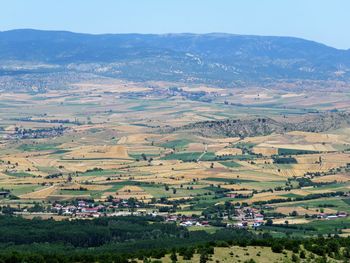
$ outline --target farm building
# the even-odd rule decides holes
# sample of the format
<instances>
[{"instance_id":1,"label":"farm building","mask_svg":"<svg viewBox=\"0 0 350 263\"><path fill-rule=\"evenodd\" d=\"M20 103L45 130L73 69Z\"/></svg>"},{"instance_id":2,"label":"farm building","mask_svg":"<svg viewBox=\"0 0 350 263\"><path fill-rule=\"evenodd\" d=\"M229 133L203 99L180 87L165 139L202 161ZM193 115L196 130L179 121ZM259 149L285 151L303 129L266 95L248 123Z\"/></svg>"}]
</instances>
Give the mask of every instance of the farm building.
<instances>
[{"instance_id":1,"label":"farm building","mask_svg":"<svg viewBox=\"0 0 350 263\"><path fill-rule=\"evenodd\" d=\"M1 191L0 194L0 198L7 198L8 197L10 193L6 191Z\"/></svg>"}]
</instances>

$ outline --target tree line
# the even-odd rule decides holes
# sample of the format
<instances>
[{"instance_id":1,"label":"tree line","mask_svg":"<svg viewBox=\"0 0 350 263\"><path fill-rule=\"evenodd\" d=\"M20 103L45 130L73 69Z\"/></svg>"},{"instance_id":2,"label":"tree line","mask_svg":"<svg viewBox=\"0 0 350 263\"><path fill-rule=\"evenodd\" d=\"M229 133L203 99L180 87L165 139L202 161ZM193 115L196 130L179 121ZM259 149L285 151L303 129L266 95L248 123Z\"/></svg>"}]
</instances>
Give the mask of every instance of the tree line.
<instances>
[{"instance_id":1,"label":"tree line","mask_svg":"<svg viewBox=\"0 0 350 263\"><path fill-rule=\"evenodd\" d=\"M275 238L267 233L253 233L244 229L222 228L213 233L209 233L205 231L191 231L174 223L167 223L160 217L137 217L133 216L95 219L91 220L58 221L37 219L29 220L12 216L0 216L0 263L31 262L53 263L80 262L111 262L118 263L131 262L136 259L147 261L150 258L160 258L169 253L175 263L177 259L177 254L187 259L192 259L194 253L200 254L201 262L206 262L210 254L214 252L214 247L244 246L259 246L270 247L273 251L278 253L289 250L300 256L304 255L306 250L322 257L330 257L341 260L350 260L350 239L337 236L326 238L321 236L316 238Z\"/></svg>"}]
</instances>

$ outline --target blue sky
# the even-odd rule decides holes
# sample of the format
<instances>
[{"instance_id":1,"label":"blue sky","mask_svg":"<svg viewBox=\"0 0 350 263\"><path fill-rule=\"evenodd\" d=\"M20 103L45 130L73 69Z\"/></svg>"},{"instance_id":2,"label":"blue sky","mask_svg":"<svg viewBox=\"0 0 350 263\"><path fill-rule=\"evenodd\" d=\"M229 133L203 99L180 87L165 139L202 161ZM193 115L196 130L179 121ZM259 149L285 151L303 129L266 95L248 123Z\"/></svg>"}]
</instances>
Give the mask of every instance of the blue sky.
<instances>
[{"instance_id":1,"label":"blue sky","mask_svg":"<svg viewBox=\"0 0 350 263\"><path fill-rule=\"evenodd\" d=\"M199 33L220 32L240 34L272 35L281 36L295 36L317 41L334 47L346 49L350 48L350 0L0 0L0 31L12 29L27 28L58 30L65 30L88 33L171 33L188 32Z\"/></svg>"}]
</instances>

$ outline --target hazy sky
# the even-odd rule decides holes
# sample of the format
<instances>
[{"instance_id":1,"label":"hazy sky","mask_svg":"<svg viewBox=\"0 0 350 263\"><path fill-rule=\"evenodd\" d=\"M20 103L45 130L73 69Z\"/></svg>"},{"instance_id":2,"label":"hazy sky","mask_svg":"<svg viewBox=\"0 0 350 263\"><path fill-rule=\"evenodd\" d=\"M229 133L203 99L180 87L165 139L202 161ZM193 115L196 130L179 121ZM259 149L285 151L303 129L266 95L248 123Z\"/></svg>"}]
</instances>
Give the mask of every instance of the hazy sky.
<instances>
[{"instance_id":1,"label":"hazy sky","mask_svg":"<svg viewBox=\"0 0 350 263\"><path fill-rule=\"evenodd\" d=\"M220 32L244 34L295 36L318 41L336 47L346 49L350 48L350 0L0 0L0 31L21 28L28 28L58 30L67 30L76 32L99 33L166 33L189 32L197 33Z\"/></svg>"}]
</instances>

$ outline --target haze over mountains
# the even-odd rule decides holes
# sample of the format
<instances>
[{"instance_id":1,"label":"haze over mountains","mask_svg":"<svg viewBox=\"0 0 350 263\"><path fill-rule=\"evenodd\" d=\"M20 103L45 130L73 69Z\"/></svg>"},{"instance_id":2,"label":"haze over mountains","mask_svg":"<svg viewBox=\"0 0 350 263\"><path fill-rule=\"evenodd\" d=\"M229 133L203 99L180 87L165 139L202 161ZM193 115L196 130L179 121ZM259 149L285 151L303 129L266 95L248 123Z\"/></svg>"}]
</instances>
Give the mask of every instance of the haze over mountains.
<instances>
[{"instance_id":1,"label":"haze over mountains","mask_svg":"<svg viewBox=\"0 0 350 263\"><path fill-rule=\"evenodd\" d=\"M42 73L54 71L73 71L91 73L140 81L151 80L182 81L223 85L266 82L278 80L350 80L350 50L340 50L318 43L297 38L285 37L273 37L220 34L177 34L157 35L123 34L90 35L59 31L43 31L26 29L0 32L0 75L9 75L27 73Z\"/></svg>"}]
</instances>

